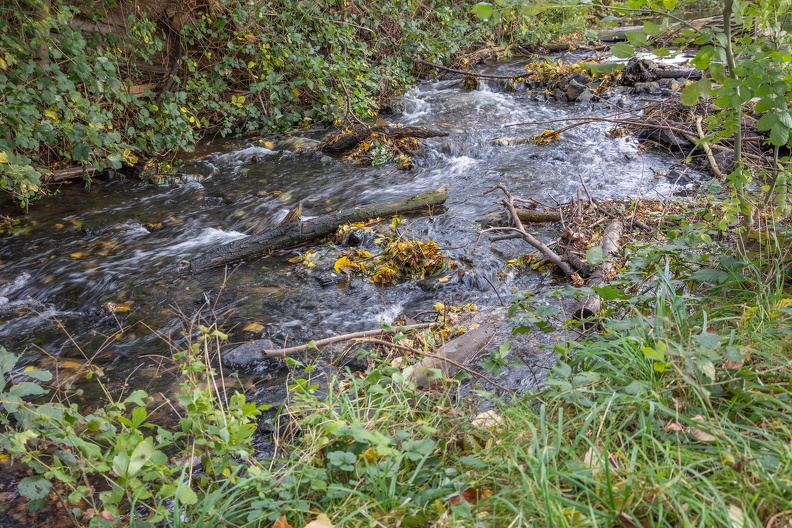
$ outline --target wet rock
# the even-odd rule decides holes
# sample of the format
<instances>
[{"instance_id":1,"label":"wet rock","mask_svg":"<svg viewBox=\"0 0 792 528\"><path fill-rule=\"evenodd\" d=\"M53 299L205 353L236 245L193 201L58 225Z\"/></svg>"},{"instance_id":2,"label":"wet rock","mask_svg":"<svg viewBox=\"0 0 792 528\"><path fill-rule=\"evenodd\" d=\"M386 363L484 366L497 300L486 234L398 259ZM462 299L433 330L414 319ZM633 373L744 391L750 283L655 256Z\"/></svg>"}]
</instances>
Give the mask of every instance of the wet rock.
<instances>
[{"instance_id":1,"label":"wet rock","mask_svg":"<svg viewBox=\"0 0 792 528\"><path fill-rule=\"evenodd\" d=\"M593 94L590 89L586 88L577 98L576 101L579 102L583 103L587 103L591 101L593 97Z\"/></svg>"},{"instance_id":2,"label":"wet rock","mask_svg":"<svg viewBox=\"0 0 792 528\"><path fill-rule=\"evenodd\" d=\"M560 89L556 89L555 91L554 89L553 95L554 99L559 102L568 102L569 99L567 97L564 92Z\"/></svg>"},{"instance_id":3,"label":"wet rock","mask_svg":"<svg viewBox=\"0 0 792 528\"><path fill-rule=\"evenodd\" d=\"M693 144L681 135L669 130L650 128L646 128L639 131L638 136L641 140L654 142L662 146L675 150L686 150L692 148Z\"/></svg>"},{"instance_id":4,"label":"wet rock","mask_svg":"<svg viewBox=\"0 0 792 528\"><path fill-rule=\"evenodd\" d=\"M723 174L727 174L731 173L734 169L734 156L733 152L729 151L716 151L713 156L717 165L719 169Z\"/></svg>"},{"instance_id":5,"label":"wet rock","mask_svg":"<svg viewBox=\"0 0 792 528\"><path fill-rule=\"evenodd\" d=\"M264 367L268 370L273 370L281 367L283 363L282 359L278 358L271 358L264 356L263 350L276 348L270 339L260 339L247 342L237 347L222 354L222 362L225 367L236 369L248 369L254 367Z\"/></svg>"},{"instance_id":6,"label":"wet rock","mask_svg":"<svg viewBox=\"0 0 792 528\"><path fill-rule=\"evenodd\" d=\"M652 93L656 93L660 91L660 85L656 82L640 82L635 84L633 89L633 93L637 95L647 95Z\"/></svg>"},{"instance_id":7,"label":"wet rock","mask_svg":"<svg viewBox=\"0 0 792 528\"><path fill-rule=\"evenodd\" d=\"M577 101L582 94L586 92L590 93L587 86L576 80L577 79L572 78L567 85L566 90L566 94L567 98L571 101Z\"/></svg>"}]
</instances>

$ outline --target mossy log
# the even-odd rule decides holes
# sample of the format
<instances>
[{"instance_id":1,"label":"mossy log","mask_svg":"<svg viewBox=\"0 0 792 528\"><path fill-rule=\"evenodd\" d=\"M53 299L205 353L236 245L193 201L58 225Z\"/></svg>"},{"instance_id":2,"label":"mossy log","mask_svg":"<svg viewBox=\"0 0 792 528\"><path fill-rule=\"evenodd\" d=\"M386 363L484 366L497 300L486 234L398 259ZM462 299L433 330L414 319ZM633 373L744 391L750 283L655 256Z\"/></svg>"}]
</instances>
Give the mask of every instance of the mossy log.
<instances>
[{"instance_id":1,"label":"mossy log","mask_svg":"<svg viewBox=\"0 0 792 528\"><path fill-rule=\"evenodd\" d=\"M330 155L341 155L350 150L356 148L359 144L368 139L374 134L380 135L392 139L398 139L410 137L423 139L426 138L449 136L447 132L417 127L375 126L348 133L330 136L319 146L319 150L324 153Z\"/></svg>"},{"instance_id":2,"label":"mossy log","mask_svg":"<svg viewBox=\"0 0 792 528\"><path fill-rule=\"evenodd\" d=\"M373 218L428 210L443 204L447 198L447 187L443 186L411 197L397 198L389 201L324 215L306 221L283 223L267 231L230 242L219 247L205 255L190 261L190 268L195 272L260 256L273 250L296 246L331 234L344 224L363 221Z\"/></svg>"}]
</instances>

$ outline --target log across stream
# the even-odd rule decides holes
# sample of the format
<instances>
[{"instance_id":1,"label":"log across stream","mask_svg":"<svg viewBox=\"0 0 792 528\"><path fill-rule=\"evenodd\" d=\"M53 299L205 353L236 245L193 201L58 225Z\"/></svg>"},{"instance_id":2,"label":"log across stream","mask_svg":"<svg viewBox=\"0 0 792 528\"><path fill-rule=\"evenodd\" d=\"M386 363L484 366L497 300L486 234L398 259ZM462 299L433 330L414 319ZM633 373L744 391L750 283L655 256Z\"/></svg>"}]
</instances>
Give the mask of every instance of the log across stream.
<instances>
[{"instance_id":1,"label":"log across stream","mask_svg":"<svg viewBox=\"0 0 792 528\"><path fill-rule=\"evenodd\" d=\"M329 235L344 224L362 221L378 217L431 210L442 205L447 200L448 190L446 185L420 194L324 215L305 221L283 223L270 230L227 243L190 262L190 268L195 272L261 256L273 250L297 246L303 243Z\"/></svg>"}]
</instances>

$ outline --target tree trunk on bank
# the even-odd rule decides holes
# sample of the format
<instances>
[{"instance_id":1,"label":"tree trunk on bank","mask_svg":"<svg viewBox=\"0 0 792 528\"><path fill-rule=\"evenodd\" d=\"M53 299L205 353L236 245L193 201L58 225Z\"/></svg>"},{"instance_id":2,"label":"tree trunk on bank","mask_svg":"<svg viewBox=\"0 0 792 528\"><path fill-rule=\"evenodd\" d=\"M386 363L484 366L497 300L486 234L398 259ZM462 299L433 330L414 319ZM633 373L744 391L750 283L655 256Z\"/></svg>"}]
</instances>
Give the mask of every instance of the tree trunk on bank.
<instances>
[{"instance_id":1,"label":"tree trunk on bank","mask_svg":"<svg viewBox=\"0 0 792 528\"><path fill-rule=\"evenodd\" d=\"M329 235L338 229L340 225L379 217L427 210L443 204L447 198L447 187L443 186L436 189L410 197L398 198L390 201L325 215L302 222L291 222L279 225L265 232L230 242L211 251L205 256L190 261L191 270L198 271L260 256L273 250L296 246L309 241Z\"/></svg>"}]
</instances>

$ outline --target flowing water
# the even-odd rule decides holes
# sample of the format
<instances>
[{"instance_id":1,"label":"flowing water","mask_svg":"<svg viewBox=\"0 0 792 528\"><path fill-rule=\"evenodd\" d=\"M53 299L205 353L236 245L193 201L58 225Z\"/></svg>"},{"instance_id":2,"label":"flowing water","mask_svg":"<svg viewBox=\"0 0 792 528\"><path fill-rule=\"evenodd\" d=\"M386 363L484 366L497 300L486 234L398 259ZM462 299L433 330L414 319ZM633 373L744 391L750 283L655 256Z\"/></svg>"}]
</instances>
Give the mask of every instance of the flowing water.
<instances>
[{"instance_id":1,"label":"flowing water","mask_svg":"<svg viewBox=\"0 0 792 528\"><path fill-rule=\"evenodd\" d=\"M475 91L465 91L457 79L422 83L400 100L388 122L447 130L451 135L423 141L423 150L414 156L415 171L398 171L390 164L368 168L314 154L271 150L255 139L205 141L200 153L185 164L179 183L157 186L132 179L95 182L89 191L76 184L62 186L57 196L34 204L16 235L0 239L0 344L23 356L23 364L37 364L51 357L81 359L92 357L107 379L123 381L125 387L149 387L157 377L156 356L168 354L168 340L179 344L185 320L200 312L204 319L218 318L234 343L265 337L277 345L298 343L346 332L372 328L401 314L412 316L431 309L436 302L496 306L516 289L546 291L552 279L536 272L504 272L506 261L531 250L523 242L482 242L474 248L482 216L499 209L500 195L484 192L502 182L516 195L546 203L566 202L578 192L581 177L595 197L667 196L674 190L674 182L653 175L653 170L667 171L673 162L668 156L642 151L633 139L608 136L609 124L593 123L565 132L561 141L547 146L526 145L496 146L490 140L505 137L525 137L565 123L507 125L613 113L613 109L603 104L556 103L521 91L506 91L495 81ZM341 282L332 279L332 266L341 250L321 243L194 275L178 265L219 245L278 222L298 200L304 200L303 217L423 192L447 184L450 192L442 214L408 217L400 228L411 237L435 240L459 265L442 277L384 287L357 278ZM313 268L288 261L309 249L317 250ZM522 70L522 63L492 65L489 72L512 75ZM247 377L278 376L264 365ZM549 241L556 233L549 227L539 230Z\"/></svg>"}]
</instances>

